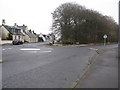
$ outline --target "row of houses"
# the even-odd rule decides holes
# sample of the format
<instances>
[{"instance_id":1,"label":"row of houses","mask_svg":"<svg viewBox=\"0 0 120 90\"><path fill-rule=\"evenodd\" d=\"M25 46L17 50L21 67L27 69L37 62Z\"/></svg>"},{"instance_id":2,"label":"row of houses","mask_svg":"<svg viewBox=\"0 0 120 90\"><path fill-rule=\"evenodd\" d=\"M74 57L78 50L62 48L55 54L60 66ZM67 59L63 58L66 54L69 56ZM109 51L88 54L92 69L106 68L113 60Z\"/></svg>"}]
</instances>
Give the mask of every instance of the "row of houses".
<instances>
[{"instance_id":1,"label":"row of houses","mask_svg":"<svg viewBox=\"0 0 120 90\"><path fill-rule=\"evenodd\" d=\"M24 42L29 42L27 43L31 42L29 43L34 42L40 42L51 41L52 39L50 35L36 34L33 29L33 31L30 29L29 31L27 26L23 24L22 26L18 26L16 23L12 26L7 25L5 24L5 20L2 20L2 25L0 25L0 35L2 40L20 40Z\"/></svg>"}]
</instances>

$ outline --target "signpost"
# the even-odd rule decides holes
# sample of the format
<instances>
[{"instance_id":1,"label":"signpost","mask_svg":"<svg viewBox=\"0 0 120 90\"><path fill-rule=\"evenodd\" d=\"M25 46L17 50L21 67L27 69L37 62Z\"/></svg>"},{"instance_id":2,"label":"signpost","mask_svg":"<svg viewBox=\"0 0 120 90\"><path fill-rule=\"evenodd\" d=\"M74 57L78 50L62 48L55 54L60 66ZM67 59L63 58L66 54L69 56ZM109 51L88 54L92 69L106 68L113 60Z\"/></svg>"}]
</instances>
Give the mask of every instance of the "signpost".
<instances>
[{"instance_id":1,"label":"signpost","mask_svg":"<svg viewBox=\"0 0 120 90\"><path fill-rule=\"evenodd\" d=\"M104 40L104 47L106 44L107 34L106 36L106 34L103 36Z\"/></svg>"}]
</instances>

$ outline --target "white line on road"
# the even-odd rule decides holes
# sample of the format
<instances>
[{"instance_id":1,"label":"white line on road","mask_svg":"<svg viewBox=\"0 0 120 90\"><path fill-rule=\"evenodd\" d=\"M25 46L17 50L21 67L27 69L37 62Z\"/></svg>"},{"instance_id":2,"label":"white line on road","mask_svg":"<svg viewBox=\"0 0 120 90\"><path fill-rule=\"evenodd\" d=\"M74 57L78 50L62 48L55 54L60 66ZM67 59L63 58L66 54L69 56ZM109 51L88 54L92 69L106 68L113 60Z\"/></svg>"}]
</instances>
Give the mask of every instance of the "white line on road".
<instances>
[{"instance_id":1,"label":"white line on road","mask_svg":"<svg viewBox=\"0 0 120 90\"><path fill-rule=\"evenodd\" d=\"M23 48L19 50L26 51L37 51L41 49L33 48Z\"/></svg>"},{"instance_id":2,"label":"white line on road","mask_svg":"<svg viewBox=\"0 0 120 90\"><path fill-rule=\"evenodd\" d=\"M92 48L88 48L91 50L97 50L99 49Z\"/></svg>"},{"instance_id":3,"label":"white line on road","mask_svg":"<svg viewBox=\"0 0 120 90\"><path fill-rule=\"evenodd\" d=\"M3 51L7 49L2 49Z\"/></svg>"},{"instance_id":4,"label":"white line on road","mask_svg":"<svg viewBox=\"0 0 120 90\"><path fill-rule=\"evenodd\" d=\"M0 63L2 63L3 62L0 58Z\"/></svg>"},{"instance_id":5,"label":"white line on road","mask_svg":"<svg viewBox=\"0 0 120 90\"><path fill-rule=\"evenodd\" d=\"M42 51L45 52L53 52L51 51Z\"/></svg>"},{"instance_id":6,"label":"white line on road","mask_svg":"<svg viewBox=\"0 0 120 90\"><path fill-rule=\"evenodd\" d=\"M9 49L9 50L13 48L5 48L7 49L2 49L3 51Z\"/></svg>"}]
</instances>

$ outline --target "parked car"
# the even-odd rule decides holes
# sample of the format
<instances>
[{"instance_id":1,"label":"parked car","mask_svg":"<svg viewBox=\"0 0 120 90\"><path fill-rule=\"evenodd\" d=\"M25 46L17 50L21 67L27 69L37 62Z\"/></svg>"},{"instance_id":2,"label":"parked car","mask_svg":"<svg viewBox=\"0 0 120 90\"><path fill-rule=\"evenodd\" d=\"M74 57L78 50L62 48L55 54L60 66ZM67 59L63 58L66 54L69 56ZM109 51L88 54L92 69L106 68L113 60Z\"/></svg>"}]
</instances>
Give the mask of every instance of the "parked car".
<instances>
[{"instance_id":1,"label":"parked car","mask_svg":"<svg viewBox=\"0 0 120 90\"><path fill-rule=\"evenodd\" d=\"M13 40L12 44L15 45L19 45L24 43L20 40Z\"/></svg>"}]
</instances>

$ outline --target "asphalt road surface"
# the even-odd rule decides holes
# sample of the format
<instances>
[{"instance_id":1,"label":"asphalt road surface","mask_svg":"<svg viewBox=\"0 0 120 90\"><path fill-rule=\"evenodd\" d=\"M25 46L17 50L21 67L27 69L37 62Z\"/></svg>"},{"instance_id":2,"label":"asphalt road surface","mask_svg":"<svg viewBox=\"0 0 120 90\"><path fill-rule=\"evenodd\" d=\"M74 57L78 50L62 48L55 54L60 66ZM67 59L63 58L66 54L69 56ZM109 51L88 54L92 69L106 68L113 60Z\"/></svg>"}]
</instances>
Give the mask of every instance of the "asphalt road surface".
<instances>
[{"instance_id":1,"label":"asphalt road surface","mask_svg":"<svg viewBox=\"0 0 120 90\"><path fill-rule=\"evenodd\" d=\"M89 58L96 53L94 49L117 47L117 45L99 46L88 46L82 47L78 46L68 47L63 47L57 46L59 47L49 46L44 46L38 43L33 44L13 45L4 45L2 48L2 57L3 61L2 68L2 87L5 88L70 88L84 70L89 63Z\"/></svg>"}]
</instances>

